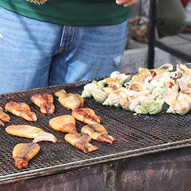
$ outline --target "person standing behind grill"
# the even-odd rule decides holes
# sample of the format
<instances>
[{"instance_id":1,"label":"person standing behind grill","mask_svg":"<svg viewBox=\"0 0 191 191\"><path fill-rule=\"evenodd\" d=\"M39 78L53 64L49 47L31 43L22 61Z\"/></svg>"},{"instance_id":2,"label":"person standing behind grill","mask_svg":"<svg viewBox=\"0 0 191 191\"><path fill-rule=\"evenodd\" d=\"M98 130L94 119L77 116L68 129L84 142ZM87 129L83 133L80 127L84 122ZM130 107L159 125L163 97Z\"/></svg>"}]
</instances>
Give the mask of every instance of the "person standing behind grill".
<instances>
[{"instance_id":1,"label":"person standing behind grill","mask_svg":"<svg viewBox=\"0 0 191 191\"><path fill-rule=\"evenodd\" d=\"M127 21L129 13L129 7L139 1L137 0L19 0L0 0L0 62L1 66L0 89L0 93L4 93L29 89L53 85L97 78L107 76L114 70L119 70L121 65L121 60L126 42L127 30Z\"/></svg>"},{"instance_id":2,"label":"person standing behind grill","mask_svg":"<svg viewBox=\"0 0 191 191\"><path fill-rule=\"evenodd\" d=\"M175 35L183 31L184 28L186 24L185 21L185 15L183 5L182 5L180 0L159 0L157 6L156 25L159 39L160 38L167 36Z\"/></svg>"}]
</instances>

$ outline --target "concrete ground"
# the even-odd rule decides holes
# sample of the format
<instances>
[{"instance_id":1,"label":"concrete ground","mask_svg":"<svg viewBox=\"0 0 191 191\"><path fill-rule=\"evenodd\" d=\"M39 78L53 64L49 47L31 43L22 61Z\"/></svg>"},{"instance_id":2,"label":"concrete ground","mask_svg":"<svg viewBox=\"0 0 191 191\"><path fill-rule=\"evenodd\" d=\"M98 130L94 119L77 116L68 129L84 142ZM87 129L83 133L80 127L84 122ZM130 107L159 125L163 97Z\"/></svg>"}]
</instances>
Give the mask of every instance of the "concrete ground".
<instances>
[{"instance_id":1,"label":"concrete ground","mask_svg":"<svg viewBox=\"0 0 191 191\"><path fill-rule=\"evenodd\" d=\"M143 46L138 48L125 50L121 72L125 73L128 72L136 72L141 67L147 67L147 53L148 49L147 45ZM155 68L159 67L164 64L169 63L176 65L177 64L183 63L185 62L181 60L160 49L156 48L155 49Z\"/></svg>"}]
</instances>

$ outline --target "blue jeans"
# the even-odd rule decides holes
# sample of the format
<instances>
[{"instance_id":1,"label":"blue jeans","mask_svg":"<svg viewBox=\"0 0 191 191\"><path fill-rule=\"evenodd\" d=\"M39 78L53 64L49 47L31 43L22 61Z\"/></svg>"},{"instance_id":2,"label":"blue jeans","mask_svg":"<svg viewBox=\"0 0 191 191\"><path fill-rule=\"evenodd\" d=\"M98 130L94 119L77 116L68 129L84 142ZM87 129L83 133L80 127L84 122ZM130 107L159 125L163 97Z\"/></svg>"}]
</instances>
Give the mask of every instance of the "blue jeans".
<instances>
[{"instance_id":1,"label":"blue jeans","mask_svg":"<svg viewBox=\"0 0 191 191\"><path fill-rule=\"evenodd\" d=\"M43 22L20 16L2 8L0 8L0 78L0 93L4 93L29 89L59 84L91 79L95 78L108 76L113 71L120 70L121 63L127 36L127 21L117 25L109 26L86 27L64 26Z\"/></svg>"}]
</instances>

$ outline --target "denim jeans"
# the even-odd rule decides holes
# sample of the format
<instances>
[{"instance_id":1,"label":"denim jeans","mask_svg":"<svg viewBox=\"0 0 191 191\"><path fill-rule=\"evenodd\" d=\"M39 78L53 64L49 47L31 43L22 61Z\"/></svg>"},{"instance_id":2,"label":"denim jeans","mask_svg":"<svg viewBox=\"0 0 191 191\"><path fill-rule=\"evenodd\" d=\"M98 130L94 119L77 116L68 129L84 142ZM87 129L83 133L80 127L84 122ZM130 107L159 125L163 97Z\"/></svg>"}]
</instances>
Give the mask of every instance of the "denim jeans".
<instances>
[{"instance_id":1,"label":"denim jeans","mask_svg":"<svg viewBox=\"0 0 191 191\"><path fill-rule=\"evenodd\" d=\"M86 27L64 26L38 21L18 15L2 8L0 8L0 69L1 73L0 78L0 93L4 93L29 89L59 84L91 79L95 78L108 76L113 71L120 70L121 63L127 36L127 21L117 25L107 26Z\"/></svg>"}]
</instances>

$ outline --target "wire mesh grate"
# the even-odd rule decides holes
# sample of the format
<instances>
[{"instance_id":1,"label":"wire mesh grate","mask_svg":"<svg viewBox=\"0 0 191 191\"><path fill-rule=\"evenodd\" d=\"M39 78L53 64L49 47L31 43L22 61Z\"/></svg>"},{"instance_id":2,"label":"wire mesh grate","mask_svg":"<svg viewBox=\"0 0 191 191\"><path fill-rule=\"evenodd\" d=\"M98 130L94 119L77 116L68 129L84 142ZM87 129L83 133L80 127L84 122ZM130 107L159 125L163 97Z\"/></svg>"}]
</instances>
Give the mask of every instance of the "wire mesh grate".
<instances>
[{"instance_id":1,"label":"wire mesh grate","mask_svg":"<svg viewBox=\"0 0 191 191\"><path fill-rule=\"evenodd\" d=\"M38 118L37 122L28 122L11 114L11 121L5 125L18 124L30 124L41 128L44 130L53 134L57 137L58 141L56 144L48 142L43 142L39 143L41 148L40 152L35 158L30 161L27 169L17 170L14 165L14 162L12 158L12 150L16 144L20 143L31 142L31 140L10 135L5 132L4 127L0 127L0 153L0 184L10 181L14 181L32 177L36 177L54 173L83 166L116 160L133 156L177 148L187 146L191 137L191 132L190 113L183 116L167 114L162 113L155 116L145 115L133 115L133 113L119 108L104 106L96 102L91 98L85 99L85 107L89 107L95 110L96 114L102 118L102 122L109 134L118 139L118 141L111 144L101 143L93 140L91 143L99 147L99 150L91 153L86 154L75 148L69 144L64 140L64 133L54 131L54 130L49 127L49 120L52 118L60 115L71 114L71 111L61 106L54 95L54 102L56 109L53 115L49 116L41 114L39 108L30 101L31 96L37 93L49 93L53 94L56 90L64 89L69 93L81 93L85 84L90 81L86 81L43 88L8 94L0 95L0 106L4 108L5 104L10 101L25 102L30 106L32 111L36 113ZM77 131L80 132L81 127L86 124L76 121L77 127Z\"/></svg>"}]
</instances>

